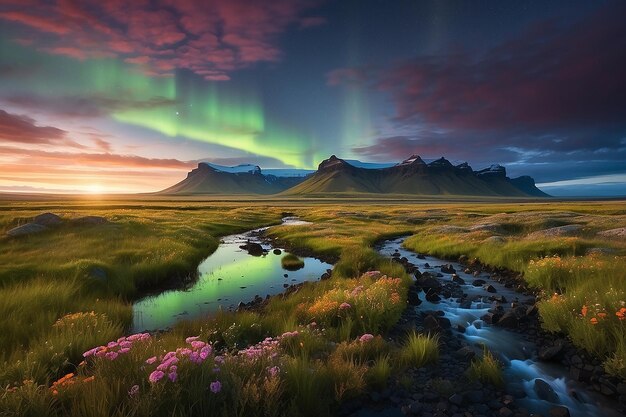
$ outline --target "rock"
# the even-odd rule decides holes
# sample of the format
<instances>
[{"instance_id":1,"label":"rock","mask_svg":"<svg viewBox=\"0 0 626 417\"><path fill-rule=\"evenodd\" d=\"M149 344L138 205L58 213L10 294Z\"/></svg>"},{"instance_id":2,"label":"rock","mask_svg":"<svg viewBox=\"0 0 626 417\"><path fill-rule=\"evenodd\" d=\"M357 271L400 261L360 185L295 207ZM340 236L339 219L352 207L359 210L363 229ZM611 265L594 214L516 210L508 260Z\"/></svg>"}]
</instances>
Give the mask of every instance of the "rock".
<instances>
[{"instance_id":1,"label":"rock","mask_svg":"<svg viewBox=\"0 0 626 417\"><path fill-rule=\"evenodd\" d=\"M109 223L109 222L106 218L99 216L85 216L70 220L73 224L82 225L100 225Z\"/></svg>"},{"instance_id":2,"label":"rock","mask_svg":"<svg viewBox=\"0 0 626 417\"><path fill-rule=\"evenodd\" d=\"M598 236L614 238L626 238L626 227L622 227L620 228L612 229L603 231L596 233L599 235Z\"/></svg>"},{"instance_id":3,"label":"rock","mask_svg":"<svg viewBox=\"0 0 626 417\"><path fill-rule=\"evenodd\" d=\"M483 240L485 241L482 242L496 245L501 245L505 243L506 243L506 239L504 237L500 236L494 236L496 235L492 236L491 236Z\"/></svg>"},{"instance_id":4,"label":"rock","mask_svg":"<svg viewBox=\"0 0 626 417\"><path fill-rule=\"evenodd\" d=\"M512 417L514 414L512 410L507 407L503 407L499 409L498 413L498 417Z\"/></svg>"},{"instance_id":5,"label":"rock","mask_svg":"<svg viewBox=\"0 0 626 417\"><path fill-rule=\"evenodd\" d=\"M497 291L495 287L494 286L489 284L485 284L483 287L483 289L490 293L496 293Z\"/></svg>"},{"instance_id":6,"label":"rock","mask_svg":"<svg viewBox=\"0 0 626 417\"><path fill-rule=\"evenodd\" d=\"M466 398L469 402L476 403L483 403L484 399L483 391L479 390L474 390L472 391L471 391L466 394Z\"/></svg>"},{"instance_id":7,"label":"rock","mask_svg":"<svg viewBox=\"0 0 626 417\"><path fill-rule=\"evenodd\" d=\"M534 390L540 399L554 403L559 403L559 398L557 394L551 386L545 381L541 379L537 378L534 383Z\"/></svg>"},{"instance_id":8,"label":"rock","mask_svg":"<svg viewBox=\"0 0 626 417\"><path fill-rule=\"evenodd\" d=\"M50 229L47 227L39 224L33 223L28 223L21 226L16 227L6 232L8 236L13 237L21 236L30 235L43 232Z\"/></svg>"},{"instance_id":9,"label":"rock","mask_svg":"<svg viewBox=\"0 0 626 417\"><path fill-rule=\"evenodd\" d=\"M568 408L564 406L555 406L550 408L549 413L550 417L570 417L570 413Z\"/></svg>"},{"instance_id":10,"label":"rock","mask_svg":"<svg viewBox=\"0 0 626 417\"><path fill-rule=\"evenodd\" d=\"M408 292L408 302L410 305L417 306L421 304L422 302L417 291L415 287L411 287Z\"/></svg>"},{"instance_id":11,"label":"rock","mask_svg":"<svg viewBox=\"0 0 626 417\"><path fill-rule=\"evenodd\" d=\"M442 300L441 299L441 298L437 293L429 291L425 296L426 300L432 303L436 303Z\"/></svg>"},{"instance_id":12,"label":"rock","mask_svg":"<svg viewBox=\"0 0 626 417\"><path fill-rule=\"evenodd\" d=\"M498 323L498 322L502 316L501 314L489 312L481 317L481 318L484 322L488 324L493 324L491 325Z\"/></svg>"},{"instance_id":13,"label":"rock","mask_svg":"<svg viewBox=\"0 0 626 417\"><path fill-rule=\"evenodd\" d=\"M461 406L463 403L463 396L457 393L452 395L451 395L448 400L451 404L458 406Z\"/></svg>"},{"instance_id":14,"label":"rock","mask_svg":"<svg viewBox=\"0 0 626 417\"><path fill-rule=\"evenodd\" d=\"M562 355L563 350L565 343L562 339L558 339L552 346L545 346L540 348L538 352L538 356L540 360L545 361L559 360Z\"/></svg>"},{"instance_id":15,"label":"rock","mask_svg":"<svg viewBox=\"0 0 626 417\"><path fill-rule=\"evenodd\" d=\"M435 332L441 330L438 319L432 315L428 315L424 318L423 322L423 326L425 331L430 332Z\"/></svg>"},{"instance_id":16,"label":"rock","mask_svg":"<svg viewBox=\"0 0 626 417\"><path fill-rule=\"evenodd\" d=\"M325 272L321 275L320 280L325 280L330 279L331 275Z\"/></svg>"},{"instance_id":17,"label":"rock","mask_svg":"<svg viewBox=\"0 0 626 417\"><path fill-rule=\"evenodd\" d=\"M482 279L477 279L473 281L472 284L474 287L478 287L482 286L486 284L486 281Z\"/></svg>"},{"instance_id":18,"label":"rock","mask_svg":"<svg viewBox=\"0 0 626 417\"><path fill-rule=\"evenodd\" d=\"M527 238L534 239L538 238L555 237L570 236L574 236L578 234L582 228L582 226L578 224L569 224L571 225L566 225L537 231L530 234Z\"/></svg>"},{"instance_id":19,"label":"rock","mask_svg":"<svg viewBox=\"0 0 626 417\"><path fill-rule=\"evenodd\" d=\"M44 226L55 226L59 225L63 222L61 218L57 215L52 213L44 213L39 215L38 215L33 218L32 223Z\"/></svg>"},{"instance_id":20,"label":"rock","mask_svg":"<svg viewBox=\"0 0 626 417\"><path fill-rule=\"evenodd\" d=\"M281 255L282 253L283 252L279 249L274 249L273 252L273 254L277 255Z\"/></svg>"},{"instance_id":21,"label":"rock","mask_svg":"<svg viewBox=\"0 0 626 417\"><path fill-rule=\"evenodd\" d=\"M461 255L458 259L458 263L461 263L462 264L467 262L468 260L468 256L466 255Z\"/></svg>"},{"instance_id":22,"label":"rock","mask_svg":"<svg viewBox=\"0 0 626 417\"><path fill-rule=\"evenodd\" d=\"M246 244L238 246L240 247L240 248L245 250L251 255L255 256L259 256L263 255L264 251L262 247L259 243L253 242L247 242Z\"/></svg>"},{"instance_id":23,"label":"rock","mask_svg":"<svg viewBox=\"0 0 626 417\"><path fill-rule=\"evenodd\" d=\"M424 291L431 290L437 290L441 289L442 285L439 280L428 273L423 273L417 281L417 285L424 289Z\"/></svg>"},{"instance_id":24,"label":"rock","mask_svg":"<svg viewBox=\"0 0 626 417\"><path fill-rule=\"evenodd\" d=\"M452 274L456 272L452 265L448 264L441 266L440 270L441 270L442 273Z\"/></svg>"},{"instance_id":25,"label":"rock","mask_svg":"<svg viewBox=\"0 0 626 417\"><path fill-rule=\"evenodd\" d=\"M456 274L453 274L452 277L452 281L460 285L465 285L465 280Z\"/></svg>"},{"instance_id":26,"label":"rock","mask_svg":"<svg viewBox=\"0 0 626 417\"><path fill-rule=\"evenodd\" d=\"M461 333L465 333L466 331L466 327L460 324L458 324L457 327L457 331Z\"/></svg>"},{"instance_id":27,"label":"rock","mask_svg":"<svg viewBox=\"0 0 626 417\"><path fill-rule=\"evenodd\" d=\"M476 354L469 346L466 346L461 348L455 352L455 355L461 358L466 359L468 360L473 358Z\"/></svg>"},{"instance_id":28,"label":"rock","mask_svg":"<svg viewBox=\"0 0 626 417\"><path fill-rule=\"evenodd\" d=\"M503 315L497 322L497 326L501 327L510 328L517 328L519 324L519 320L513 311L509 311Z\"/></svg>"},{"instance_id":29,"label":"rock","mask_svg":"<svg viewBox=\"0 0 626 417\"><path fill-rule=\"evenodd\" d=\"M538 308L536 304L533 304L527 308L526 315L529 316L533 316L538 314Z\"/></svg>"}]
</instances>

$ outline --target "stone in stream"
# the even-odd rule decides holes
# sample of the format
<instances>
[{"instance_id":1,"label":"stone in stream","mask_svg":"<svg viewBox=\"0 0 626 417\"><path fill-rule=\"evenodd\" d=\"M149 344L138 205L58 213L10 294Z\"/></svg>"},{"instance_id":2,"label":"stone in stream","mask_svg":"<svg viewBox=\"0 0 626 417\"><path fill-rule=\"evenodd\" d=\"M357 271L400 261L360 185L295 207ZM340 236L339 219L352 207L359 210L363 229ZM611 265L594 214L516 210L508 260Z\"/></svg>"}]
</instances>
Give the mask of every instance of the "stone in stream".
<instances>
[{"instance_id":1,"label":"stone in stream","mask_svg":"<svg viewBox=\"0 0 626 417\"><path fill-rule=\"evenodd\" d=\"M539 378L535 379L535 380L533 389L540 399L554 403L559 403L559 398L557 394L554 390L549 383Z\"/></svg>"},{"instance_id":2,"label":"stone in stream","mask_svg":"<svg viewBox=\"0 0 626 417\"><path fill-rule=\"evenodd\" d=\"M486 285L483 285L483 289L490 293L495 293L497 292L496 288L492 285L488 284L484 284Z\"/></svg>"},{"instance_id":3,"label":"stone in stream","mask_svg":"<svg viewBox=\"0 0 626 417\"><path fill-rule=\"evenodd\" d=\"M263 255L264 251L262 247L259 243L253 242L248 241L246 244L242 245L239 246L240 249L243 249L247 251L250 255L255 256L259 256Z\"/></svg>"},{"instance_id":4,"label":"stone in stream","mask_svg":"<svg viewBox=\"0 0 626 417\"><path fill-rule=\"evenodd\" d=\"M519 324L519 320L513 311L508 311L497 321L496 325L500 327L511 328L517 328Z\"/></svg>"},{"instance_id":5,"label":"stone in stream","mask_svg":"<svg viewBox=\"0 0 626 417\"><path fill-rule=\"evenodd\" d=\"M442 285L440 281L428 273L423 273L417 281L417 285L424 289L424 291L433 290L437 291L441 289Z\"/></svg>"},{"instance_id":6,"label":"stone in stream","mask_svg":"<svg viewBox=\"0 0 626 417\"><path fill-rule=\"evenodd\" d=\"M426 298L427 301L434 303L441 301L441 298L437 293L430 290L426 293L425 299Z\"/></svg>"},{"instance_id":7,"label":"stone in stream","mask_svg":"<svg viewBox=\"0 0 626 417\"><path fill-rule=\"evenodd\" d=\"M423 260L424 258L425 260L425 255L421 254L418 254L416 257L419 259Z\"/></svg>"},{"instance_id":8,"label":"stone in stream","mask_svg":"<svg viewBox=\"0 0 626 417\"><path fill-rule=\"evenodd\" d=\"M281 255L282 253L283 252L279 249L274 249L273 252L273 254L277 255Z\"/></svg>"},{"instance_id":9,"label":"stone in stream","mask_svg":"<svg viewBox=\"0 0 626 417\"><path fill-rule=\"evenodd\" d=\"M415 286L411 286L409 289L408 294L408 303L411 305L416 306L420 305L422 301L420 300L418 292Z\"/></svg>"},{"instance_id":10,"label":"stone in stream","mask_svg":"<svg viewBox=\"0 0 626 417\"><path fill-rule=\"evenodd\" d=\"M570 413L568 408L564 406L555 406L550 409L549 412L550 417L570 417Z\"/></svg>"},{"instance_id":11,"label":"stone in stream","mask_svg":"<svg viewBox=\"0 0 626 417\"><path fill-rule=\"evenodd\" d=\"M326 272L321 275L320 280L325 280L330 279L330 274Z\"/></svg>"},{"instance_id":12,"label":"stone in stream","mask_svg":"<svg viewBox=\"0 0 626 417\"><path fill-rule=\"evenodd\" d=\"M456 272L452 265L448 264L441 266L440 270L441 270L442 273L452 274Z\"/></svg>"},{"instance_id":13,"label":"stone in stream","mask_svg":"<svg viewBox=\"0 0 626 417\"><path fill-rule=\"evenodd\" d=\"M475 287L479 287L487 283L486 282L486 281L482 279L477 279L473 281L472 284Z\"/></svg>"},{"instance_id":14,"label":"stone in stream","mask_svg":"<svg viewBox=\"0 0 626 417\"><path fill-rule=\"evenodd\" d=\"M6 234L11 237L25 236L40 233L49 230L48 227L34 223L29 223L13 228L7 231Z\"/></svg>"},{"instance_id":15,"label":"stone in stream","mask_svg":"<svg viewBox=\"0 0 626 417\"><path fill-rule=\"evenodd\" d=\"M538 356L540 360L545 361L559 360L562 355L561 355L565 346L565 342L561 339L557 339L555 343L551 346L545 346L540 348L538 352Z\"/></svg>"},{"instance_id":16,"label":"stone in stream","mask_svg":"<svg viewBox=\"0 0 626 417\"><path fill-rule=\"evenodd\" d=\"M452 281L460 285L465 285L465 280L456 274L453 274L452 277Z\"/></svg>"}]
</instances>

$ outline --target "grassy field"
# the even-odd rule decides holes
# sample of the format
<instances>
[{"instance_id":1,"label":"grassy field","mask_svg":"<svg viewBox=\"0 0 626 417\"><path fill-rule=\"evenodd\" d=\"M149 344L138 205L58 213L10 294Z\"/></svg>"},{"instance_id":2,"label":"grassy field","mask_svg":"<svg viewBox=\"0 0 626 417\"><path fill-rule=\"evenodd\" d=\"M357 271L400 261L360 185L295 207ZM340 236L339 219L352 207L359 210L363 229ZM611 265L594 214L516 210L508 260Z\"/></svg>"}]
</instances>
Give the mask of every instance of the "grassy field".
<instances>
[{"instance_id":1,"label":"grassy field","mask_svg":"<svg viewBox=\"0 0 626 417\"><path fill-rule=\"evenodd\" d=\"M0 350L2 357L0 409L18 415L193 415L216 409L224 415L243 415L263 407L271 415L319 415L370 387L383 387L395 371L436 361L437 341L420 335L408 335L405 344L390 344L380 337L397 321L406 304L406 293L410 280L401 267L380 257L371 246L382 238L412 234L404 245L413 250L451 258L464 255L521 272L528 283L542 291L540 310L545 329L566 333L577 345L603 357L608 371L626 379L626 305L626 243L623 238L602 237L598 232L626 226L625 202L550 202L534 203L477 201L445 203L439 200L389 202L380 200L347 202L291 200L252 202L145 199L141 202L127 198L118 200L0 201L0 233L23 223L37 214L51 211L67 219L85 215L104 215L110 224L87 226L67 225L36 235L19 238L0 237ZM217 247L220 236L280 222L284 212L298 215L312 225L271 227L268 234L295 249L338 260L330 280L307 284L289 297L274 297L261 312L227 313L182 323L169 333L124 339L132 317L130 302L140 296L183 281ZM472 372L480 379L480 372L498 375L492 363L484 359ZM104 346L84 361L82 353L97 346ZM572 229L552 229L574 224L580 226Z\"/></svg>"}]
</instances>

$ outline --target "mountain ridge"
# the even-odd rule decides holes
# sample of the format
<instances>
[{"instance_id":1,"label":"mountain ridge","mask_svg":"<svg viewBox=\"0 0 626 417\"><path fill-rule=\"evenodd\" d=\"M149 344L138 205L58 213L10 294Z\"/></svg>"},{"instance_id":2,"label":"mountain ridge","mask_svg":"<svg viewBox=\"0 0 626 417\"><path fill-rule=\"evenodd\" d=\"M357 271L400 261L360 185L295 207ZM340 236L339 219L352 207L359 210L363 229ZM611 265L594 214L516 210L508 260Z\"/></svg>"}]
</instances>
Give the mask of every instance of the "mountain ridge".
<instances>
[{"instance_id":1,"label":"mountain ridge","mask_svg":"<svg viewBox=\"0 0 626 417\"><path fill-rule=\"evenodd\" d=\"M440 195L495 196L520 197L548 197L548 195L537 188L532 177L524 176L511 179L507 177L505 168L497 163L475 172L467 162L454 165L443 157L427 163L418 155L413 155L399 163L389 164L363 163L359 161L348 161L333 155L320 163L317 170L311 173L288 169L262 170L258 165L244 164L233 167L226 167L201 161L196 168L189 172L184 180L158 193L179 195L192 194L259 194L263 195L278 194L285 196L312 195L324 195L341 193ZM285 175L272 175L272 170Z\"/></svg>"}]
</instances>

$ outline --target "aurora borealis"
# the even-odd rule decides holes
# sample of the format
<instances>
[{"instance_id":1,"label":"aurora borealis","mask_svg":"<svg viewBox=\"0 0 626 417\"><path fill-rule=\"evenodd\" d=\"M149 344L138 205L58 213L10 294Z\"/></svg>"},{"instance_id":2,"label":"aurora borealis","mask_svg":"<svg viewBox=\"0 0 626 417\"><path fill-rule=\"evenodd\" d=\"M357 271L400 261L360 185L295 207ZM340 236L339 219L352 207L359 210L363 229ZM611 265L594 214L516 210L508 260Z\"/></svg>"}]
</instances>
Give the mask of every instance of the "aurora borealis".
<instances>
[{"instance_id":1,"label":"aurora borealis","mask_svg":"<svg viewBox=\"0 0 626 417\"><path fill-rule=\"evenodd\" d=\"M313 168L330 154L370 161L398 161L411 154L469 162L475 169L491 163L506 164L511 175L530 174L549 191L565 194L626 194L626 34L623 24L626 8L620 1L576 2L350 1L150 0L98 2L94 0L3 0L0 7L0 191L67 192L151 192L173 184L201 160L227 165L252 162L266 168Z\"/></svg>"}]
</instances>

